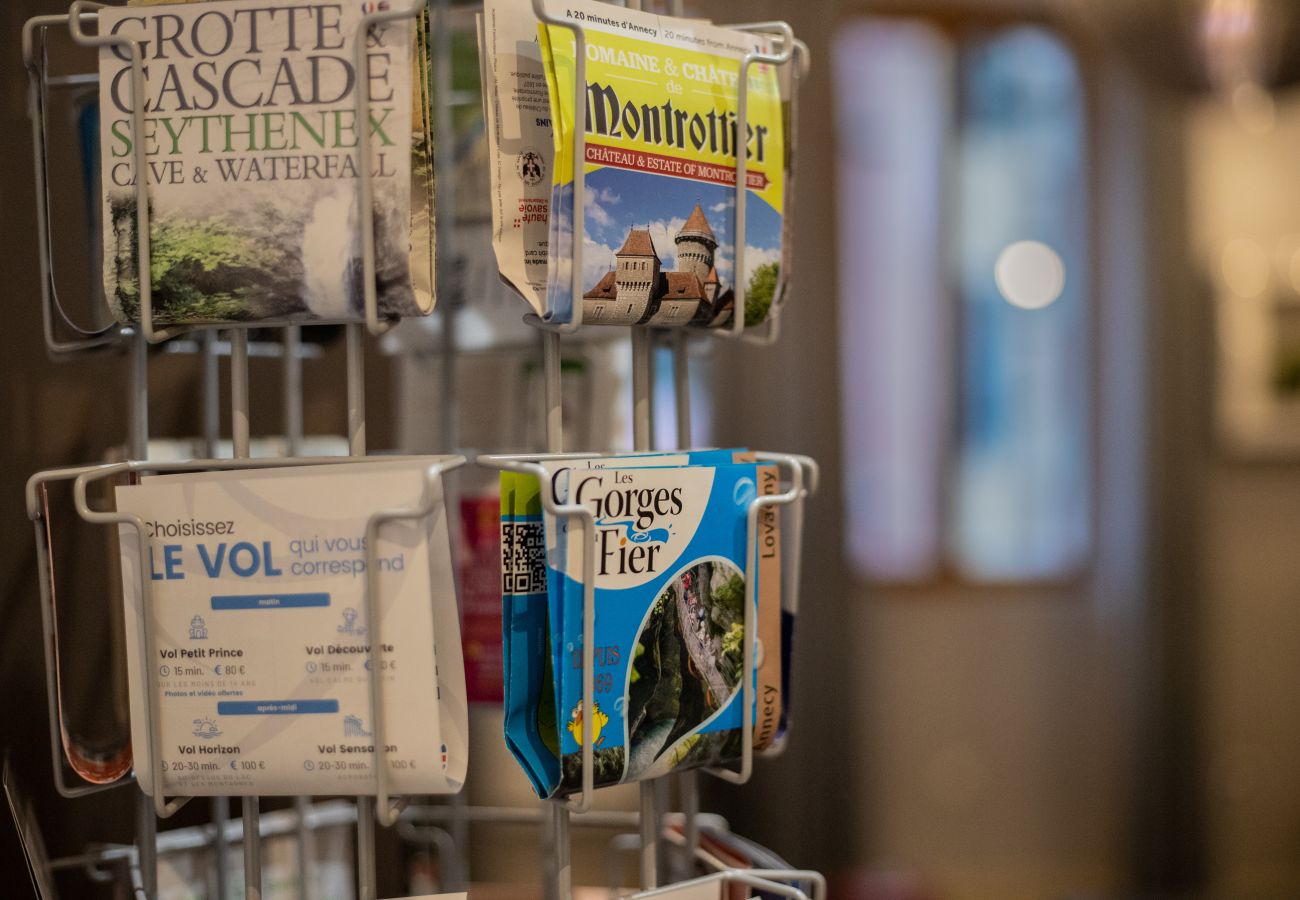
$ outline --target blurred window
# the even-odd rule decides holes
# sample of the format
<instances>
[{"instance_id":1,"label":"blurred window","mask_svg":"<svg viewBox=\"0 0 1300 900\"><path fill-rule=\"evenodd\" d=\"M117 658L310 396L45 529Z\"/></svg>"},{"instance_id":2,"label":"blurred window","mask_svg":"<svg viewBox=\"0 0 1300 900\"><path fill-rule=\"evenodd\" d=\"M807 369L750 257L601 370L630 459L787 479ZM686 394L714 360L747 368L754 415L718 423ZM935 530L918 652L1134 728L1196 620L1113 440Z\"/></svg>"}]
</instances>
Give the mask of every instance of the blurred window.
<instances>
[{"instance_id":1,"label":"blurred window","mask_svg":"<svg viewBox=\"0 0 1300 900\"><path fill-rule=\"evenodd\" d=\"M1056 33L1035 24L949 27L923 19L869 17L850 24L836 42L834 59L839 146L841 355L848 552L859 573L878 581L913 583L944 579L990 583L1064 580L1080 572L1091 552L1093 423L1090 407L1094 370L1088 276L1088 183L1085 97L1076 57Z\"/></svg>"}]
</instances>

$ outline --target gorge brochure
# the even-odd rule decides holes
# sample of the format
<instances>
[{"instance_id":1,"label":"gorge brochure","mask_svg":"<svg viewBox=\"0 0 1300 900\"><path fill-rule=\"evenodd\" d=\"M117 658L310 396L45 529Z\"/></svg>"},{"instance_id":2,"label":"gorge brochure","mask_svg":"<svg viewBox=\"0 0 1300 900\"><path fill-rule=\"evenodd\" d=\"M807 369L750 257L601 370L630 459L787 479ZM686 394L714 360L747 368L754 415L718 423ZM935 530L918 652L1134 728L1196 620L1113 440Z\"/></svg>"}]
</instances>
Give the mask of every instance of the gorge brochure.
<instances>
[{"instance_id":1,"label":"gorge brochure","mask_svg":"<svg viewBox=\"0 0 1300 900\"><path fill-rule=\"evenodd\" d=\"M137 776L144 792L189 795L319 795L372 793L375 789L370 646L378 641L384 685L388 782L393 794L452 794L463 784L467 760L467 702L446 510L440 503L426 520L384 523L377 548L382 619L372 623L367 615L365 538L368 519L377 509L417 507L425 493L425 460L360 463L149 477L116 491L118 510L144 520L146 542L143 572L137 529L120 525L132 731ZM151 698L140 673L146 629L150 629L157 695ZM161 743L151 748L144 715L147 703L156 703ZM140 592L143 578L151 585L153 618L146 621Z\"/></svg>"},{"instance_id":2,"label":"gorge brochure","mask_svg":"<svg viewBox=\"0 0 1300 900\"><path fill-rule=\"evenodd\" d=\"M772 303L782 254L786 138L777 69L759 62L749 69L749 109L744 141L736 140L740 59L752 49L769 49L767 38L695 21L659 16L586 0L555 6L555 12L586 29L586 131L582 272L572 273L573 233L574 34L565 27L538 25L527 0L486 0L481 26L485 103L488 107L495 250L502 275L538 312L561 324L575 320L573 277L579 279L584 324L722 327L732 321L736 278L745 278L748 326L763 321ZM735 273L735 148L743 143L748 161L745 272Z\"/></svg>"},{"instance_id":3,"label":"gorge brochure","mask_svg":"<svg viewBox=\"0 0 1300 900\"><path fill-rule=\"evenodd\" d=\"M760 494L777 493L779 478L775 466L733 462L735 450L673 455L541 461L549 476L543 485L533 476L507 472L502 475L502 538L507 742L541 797L565 794L580 789L583 717L592 716L596 786L653 778L684 767L724 765L741 757L745 582L748 504ZM780 715L780 546L776 515L759 518L755 622L758 641L755 676L754 747L761 750L774 739ZM543 511L540 490L554 491L556 501L587 504L595 515L596 590L594 706L588 713L582 704L583 529L571 523L566 529Z\"/></svg>"},{"instance_id":4,"label":"gorge brochure","mask_svg":"<svg viewBox=\"0 0 1300 900\"><path fill-rule=\"evenodd\" d=\"M367 71L358 72L353 61L359 22L377 4L291 0L210 0L200 3L140 4L98 9L98 32L138 39L145 71L143 135L134 135L131 64L125 47L109 45L100 51L100 129L105 293L115 316L125 324L139 320L136 141L144 141L150 218L151 281L154 325L357 320L363 315L361 215L374 216L378 307L382 317L428 315L434 304L433 183L424 2L417 18L373 26L367 38ZM358 135L370 142L374 209L358 210ZM356 121L356 94L367 83L372 101L367 123Z\"/></svg>"}]
</instances>

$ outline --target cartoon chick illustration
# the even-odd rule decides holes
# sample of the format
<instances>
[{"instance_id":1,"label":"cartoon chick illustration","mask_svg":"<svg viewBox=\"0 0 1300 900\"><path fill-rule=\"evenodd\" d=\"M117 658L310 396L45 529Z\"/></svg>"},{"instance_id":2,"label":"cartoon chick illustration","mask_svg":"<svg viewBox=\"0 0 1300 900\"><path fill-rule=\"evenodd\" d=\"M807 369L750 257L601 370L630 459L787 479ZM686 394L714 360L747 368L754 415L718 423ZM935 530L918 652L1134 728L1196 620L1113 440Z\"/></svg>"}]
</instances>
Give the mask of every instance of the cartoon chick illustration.
<instances>
[{"instance_id":1,"label":"cartoon chick illustration","mask_svg":"<svg viewBox=\"0 0 1300 900\"><path fill-rule=\"evenodd\" d=\"M602 730L609 720L608 716L600 710L599 703L593 703L592 735L593 739L593 748L600 746L603 741ZM580 700L572 712L567 728L581 747L583 740L583 704Z\"/></svg>"}]
</instances>

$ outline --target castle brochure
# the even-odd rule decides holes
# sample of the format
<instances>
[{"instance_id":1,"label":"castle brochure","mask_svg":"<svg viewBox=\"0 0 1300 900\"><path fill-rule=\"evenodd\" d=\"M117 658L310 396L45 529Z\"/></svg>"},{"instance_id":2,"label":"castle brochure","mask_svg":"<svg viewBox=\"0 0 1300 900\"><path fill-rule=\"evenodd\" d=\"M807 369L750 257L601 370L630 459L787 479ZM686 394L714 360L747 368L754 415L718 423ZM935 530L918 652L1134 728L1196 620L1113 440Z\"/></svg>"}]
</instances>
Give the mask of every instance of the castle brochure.
<instances>
[{"instance_id":1,"label":"castle brochure","mask_svg":"<svg viewBox=\"0 0 1300 900\"><path fill-rule=\"evenodd\" d=\"M126 48L106 45L99 53L105 292L114 313L124 324L139 320L136 145L142 141L148 161L144 175L149 203L153 321L156 326L241 322L352 321L364 315L361 216L373 216L376 241L376 281L379 311L385 317L427 315L434 305L433 182L428 102L427 43L422 0L399 0L421 7L417 18L373 26L366 38L367 66L359 72L353 62L359 22L375 4L289 0L217 0L159 5L137 1L133 6L99 8L98 32L137 39L145 67L143 134L133 133L133 74ZM361 138L369 142L373 209L358 210L358 145ZM372 103L367 121L358 123L354 105L361 85L368 85Z\"/></svg>"},{"instance_id":2,"label":"castle brochure","mask_svg":"<svg viewBox=\"0 0 1300 900\"><path fill-rule=\"evenodd\" d=\"M553 318L561 323L575 319L573 278L579 280L583 323L721 327L733 320L737 279L745 280L747 326L763 321L772 302L781 255L785 185L785 139L781 96L775 67L759 62L748 68L748 123L737 122L741 58L751 50L770 50L768 38L702 23L616 8L589 0L556 7L555 11L586 30L586 158L577 162L584 174L582 272L572 272L574 218L575 36L567 27L539 25L551 103L554 157L549 232L548 299ZM747 154L747 200L744 272L735 271L736 158L738 150Z\"/></svg>"},{"instance_id":3,"label":"castle brochure","mask_svg":"<svg viewBox=\"0 0 1300 900\"><path fill-rule=\"evenodd\" d=\"M551 473L543 486L530 476L505 473L502 480L503 590L505 596L506 740L542 797L580 790L583 720L592 717L596 786L655 777L680 768L726 764L741 757L745 586L749 503L761 493L776 492L776 469L754 464L644 464L626 459L545 464ZM596 589L595 704L585 711L582 701L583 528L558 529L542 512L539 490L554 491L558 501L587 504L595 517ZM760 640L779 646L779 623L765 634L764 606L779 618L779 541L760 524L755 620ZM773 739L780 706L778 660L768 672L756 673L754 745L761 748ZM780 653L760 653L763 661Z\"/></svg>"},{"instance_id":4,"label":"castle brochure","mask_svg":"<svg viewBox=\"0 0 1300 900\"><path fill-rule=\"evenodd\" d=\"M676 19L580 0L554 9L587 29L587 130L582 286L584 323L726 326L734 303L735 147L739 60L750 48L767 49L767 39L694 20ZM541 315L548 309L556 322L573 321L572 254L573 35L566 28L539 26L527 0L486 0L480 26L484 99L488 122L494 248L502 277ZM746 287L749 325L763 320L772 302L781 258L786 139L780 90L773 67L756 63L750 70Z\"/></svg>"},{"instance_id":5,"label":"castle brochure","mask_svg":"<svg viewBox=\"0 0 1300 900\"><path fill-rule=\"evenodd\" d=\"M144 572L136 528L120 525L132 730L137 776L145 793L299 795L373 793L376 740L370 694L371 644L378 642L384 693L385 734L390 790L395 794L453 793L463 784L467 759L467 702L446 512L441 503L425 521L397 521L382 525L378 555L381 621L369 620L366 599L366 525L376 510L418 506L425 494L425 460L155 476L116 490L118 509L145 522ZM156 673L157 696L150 697L140 674L147 627L151 634L151 657L142 661ZM157 754L150 745L144 711L151 702L160 720ZM151 585L152 619L145 621L141 589L144 579Z\"/></svg>"}]
</instances>

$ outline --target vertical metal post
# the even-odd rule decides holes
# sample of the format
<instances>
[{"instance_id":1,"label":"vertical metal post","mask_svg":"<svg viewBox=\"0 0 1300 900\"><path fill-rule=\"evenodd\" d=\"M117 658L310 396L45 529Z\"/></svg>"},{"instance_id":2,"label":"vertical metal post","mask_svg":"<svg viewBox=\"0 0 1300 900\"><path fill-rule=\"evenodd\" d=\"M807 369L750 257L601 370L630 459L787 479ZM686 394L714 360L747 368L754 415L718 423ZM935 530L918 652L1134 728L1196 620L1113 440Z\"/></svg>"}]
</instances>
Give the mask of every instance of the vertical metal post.
<instances>
[{"instance_id":1,"label":"vertical metal post","mask_svg":"<svg viewBox=\"0 0 1300 900\"><path fill-rule=\"evenodd\" d=\"M651 449L651 428L650 393L652 388L650 380L652 341L650 332L646 329L634 326L631 330L634 450L639 452ZM641 887L645 889L656 888L658 883L657 868L658 808L655 785L651 780L640 784L640 821L641 843L640 859Z\"/></svg>"},{"instance_id":2,"label":"vertical metal post","mask_svg":"<svg viewBox=\"0 0 1300 900\"><path fill-rule=\"evenodd\" d=\"M355 457L364 456L366 452L366 440L365 354L363 326L355 324L346 326L348 431L350 455Z\"/></svg>"},{"instance_id":3,"label":"vertical metal post","mask_svg":"<svg viewBox=\"0 0 1300 900\"><path fill-rule=\"evenodd\" d=\"M693 444L691 421L691 411L689 369L689 338L684 328L674 333L672 350L673 354L674 383L677 442L677 449L689 449Z\"/></svg>"},{"instance_id":4,"label":"vertical metal post","mask_svg":"<svg viewBox=\"0 0 1300 900\"><path fill-rule=\"evenodd\" d=\"M633 416L634 450L639 451L651 450L650 375L651 335L646 329L635 326L631 328Z\"/></svg>"},{"instance_id":5,"label":"vertical metal post","mask_svg":"<svg viewBox=\"0 0 1300 900\"><path fill-rule=\"evenodd\" d=\"M471 866L470 861L470 826L467 791L463 790L451 796L452 817L450 825L452 841L458 859L457 878L452 880L449 886L450 891L456 892L469 891Z\"/></svg>"},{"instance_id":6,"label":"vertical metal post","mask_svg":"<svg viewBox=\"0 0 1300 900\"><path fill-rule=\"evenodd\" d=\"M246 329L236 329L231 332L230 341L231 346L230 373L233 455L237 459L251 456L249 398L248 334Z\"/></svg>"},{"instance_id":7,"label":"vertical metal post","mask_svg":"<svg viewBox=\"0 0 1300 900\"><path fill-rule=\"evenodd\" d=\"M201 383L202 387L201 405L203 452L207 458L216 458L220 436L220 409L219 360L217 351L218 331L209 329L202 333L201 353L202 367Z\"/></svg>"},{"instance_id":8,"label":"vertical metal post","mask_svg":"<svg viewBox=\"0 0 1300 900\"><path fill-rule=\"evenodd\" d=\"M438 411L442 449L451 453L459 444L457 408L452 399L456 397L456 374L458 318L464 299L464 285L458 257L454 256L450 236L456 227L457 207L452 109L453 52L451 39L450 0L436 0L432 33L434 73L434 145L443 149L434 158L436 181L437 248L436 261L438 272L437 282L442 292L439 302L442 317L441 398Z\"/></svg>"},{"instance_id":9,"label":"vertical metal post","mask_svg":"<svg viewBox=\"0 0 1300 900\"><path fill-rule=\"evenodd\" d=\"M556 841L557 821L556 810L562 807L557 803L544 803L540 824L540 845L543 867L543 900L560 900L559 852Z\"/></svg>"},{"instance_id":10,"label":"vertical metal post","mask_svg":"<svg viewBox=\"0 0 1300 900\"><path fill-rule=\"evenodd\" d=\"M309 821L310 799L306 797L296 797L295 801L296 823L296 859L299 881L298 897L302 900L315 900L315 886L312 879L314 864L314 845L313 836Z\"/></svg>"},{"instance_id":11,"label":"vertical metal post","mask_svg":"<svg viewBox=\"0 0 1300 900\"><path fill-rule=\"evenodd\" d=\"M211 816L214 829L213 840L213 857L215 876L215 890L217 900L228 900L228 846L226 838L226 827L229 820L229 797L212 797L211 804Z\"/></svg>"},{"instance_id":12,"label":"vertical metal post","mask_svg":"<svg viewBox=\"0 0 1300 900\"><path fill-rule=\"evenodd\" d=\"M457 338L460 304L459 288L440 305L443 323L440 362L440 399L438 411L440 446L443 451L449 453L454 452L460 441L457 405L454 401L457 390Z\"/></svg>"},{"instance_id":13,"label":"vertical metal post","mask_svg":"<svg viewBox=\"0 0 1300 900\"><path fill-rule=\"evenodd\" d=\"M357 861L358 895L361 900L377 900L377 872L375 843L376 835L376 802L374 797L362 796L357 799Z\"/></svg>"},{"instance_id":14,"label":"vertical metal post","mask_svg":"<svg viewBox=\"0 0 1300 900\"><path fill-rule=\"evenodd\" d=\"M346 327L347 405L349 452L352 457L365 457L367 450L365 398L365 358L364 337L361 325L351 324ZM357 798L357 867L358 895L361 900L374 900L377 896L377 875L375 837L376 806L374 797L362 796ZM369 623L373 634L376 629L375 623ZM377 677L377 673L372 672L370 677Z\"/></svg>"},{"instance_id":15,"label":"vertical metal post","mask_svg":"<svg viewBox=\"0 0 1300 900\"><path fill-rule=\"evenodd\" d=\"M137 330L129 342L129 385L130 395L128 413L128 455L134 460L143 460L147 458L148 450L148 390L148 344L143 334Z\"/></svg>"},{"instance_id":16,"label":"vertical metal post","mask_svg":"<svg viewBox=\"0 0 1300 900\"><path fill-rule=\"evenodd\" d=\"M301 450L303 434L302 329L300 326L286 327L282 348L283 353L282 366L283 378L282 397L285 437L288 444L288 456L298 456Z\"/></svg>"},{"instance_id":17,"label":"vertical metal post","mask_svg":"<svg viewBox=\"0 0 1300 900\"><path fill-rule=\"evenodd\" d=\"M136 831L137 849L142 880L146 895L151 900L157 896L157 821L152 799L137 788L136 793ZM161 790L161 784L156 789Z\"/></svg>"},{"instance_id":18,"label":"vertical metal post","mask_svg":"<svg viewBox=\"0 0 1300 900\"><path fill-rule=\"evenodd\" d=\"M570 811L562 802L550 803L549 819L544 817L543 840L545 866L549 879L547 894L552 894L558 900L572 900L571 835ZM544 331L542 337L546 448L549 453L564 453L561 338L557 332Z\"/></svg>"},{"instance_id":19,"label":"vertical metal post","mask_svg":"<svg viewBox=\"0 0 1300 900\"><path fill-rule=\"evenodd\" d=\"M284 437L288 456L295 457L301 452L303 433L302 329L298 326L285 327L282 345L282 405ZM298 895L301 900L310 900L313 894L311 880L311 832L307 821L310 800L304 797L295 797L294 804L296 817L295 828L295 850L298 879Z\"/></svg>"},{"instance_id":20,"label":"vertical metal post","mask_svg":"<svg viewBox=\"0 0 1300 900\"><path fill-rule=\"evenodd\" d=\"M543 332L543 366L546 418L545 424L547 451L551 453L564 453L562 395L562 369L560 335L552 332Z\"/></svg>"},{"instance_id":21,"label":"vertical metal post","mask_svg":"<svg viewBox=\"0 0 1300 900\"><path fill-rule=\"evenodd\" d=\"M561 900L571 900L573 895L572 882L570 827L570 812L562 803L552 803L554 843L556 863L556 891Z\"/></svg>"},{"instance_id":22,"label":"vertical metal post","mask_svg":"<svg viewBox=\"0 0 1300 900\"><path fill-rule=\"evenodd\" d=\"M699 826L698 819L700 808L698 771L690 770L681 773L678 777L680 800L684 821L684 831L686 862L686 867L693 867L699 844Z\"/></svg>"},{"instance_id":23,"label":"vertical metal post","mask_svg":"<svg viewBox=\"0 0 1300 900\"><path fill-rule=\"evenodd\" d=\"M248 458L251 454L248 345L248 333L246 329L235 329L230 332L230 384L233 457L239 459ZM260 838L260 799L256 796L244 796L242 800L243 852L245 887L245 900L262 900L262 856Z\"/></svg>"},{"instance_id":24,"label":"vertical metal post","mask_svg":"<svg viewBox=\"0 0 1300 900\"><path fill-rule=\"evenodd\" d=\"M642 889L652 889L658 887L657 857L658 825L658 806L655 780L648 780L640 783L640 872Z\"/></svg>"},{"instance_id":25,"label":"vertical metal post","mask_svg":"<svg viewBox=\"0 0 1300 900\"><path fill-rule=\"evenodd\" d=\"M657 374L658 352L660 344L660 335L654 331L648 331L645 365L646 369L646 391L645 398L646 408L645 417L647 425L648 438L645 450L660 449L657 428Z\"/></svg>"},{"instance_id":26,"label":"vertical metal post","mask_svg":"<svg viewBox=\"0 0 1300 900\"><path fill-rule=\"evenodd\" d=\"M243 854L245 889L244 900L262 900L262 851L260 839L260 799L256 796L246 796L242 798Z\"/></svg>"},{"instance_id":27,"label":"vertical metal post","mask_svg":"<svg viewBox=\"0 0 1300 900\"><path fill-rule=\"evenodd\" d=\"M138 329L129 342L129 384L127 455L133 460L145 460L148 455L148 345L142 330ZM137 849L143 885L148 896L152 898L157 892L157 821L152 799L136 789L136 829Z\"/></svg>"}]
</instances>

